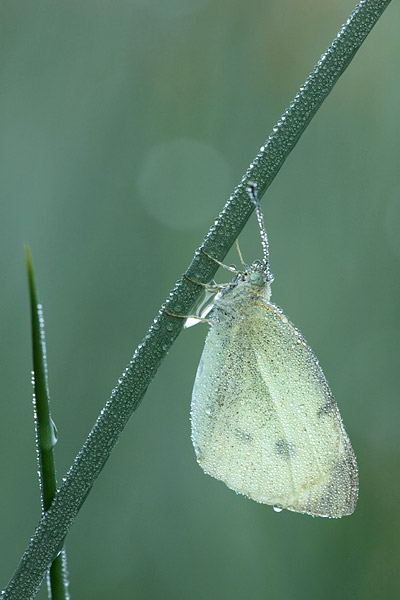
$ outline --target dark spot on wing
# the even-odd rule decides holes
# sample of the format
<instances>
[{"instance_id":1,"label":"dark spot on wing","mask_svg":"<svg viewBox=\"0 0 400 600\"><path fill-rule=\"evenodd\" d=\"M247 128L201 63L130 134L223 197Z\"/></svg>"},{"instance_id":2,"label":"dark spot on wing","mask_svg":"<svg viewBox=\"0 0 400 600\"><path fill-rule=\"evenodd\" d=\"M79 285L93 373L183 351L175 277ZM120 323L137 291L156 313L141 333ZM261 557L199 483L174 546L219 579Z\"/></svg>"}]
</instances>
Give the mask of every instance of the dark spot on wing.
<instances>
[{"instance_id":1,"label":"dark spot on wing","mask_svg":"<svg viewBox=\"0 0 400 600\"><path fill-rule=\"evenodd\" d=\"M335 405L335 403L333 402L327 402L325 405L320 408L317 412L317 416L320 417L331 414L333 412Z\"/></svg>"},{"instance_id":2,"label":"dark spot on wing","mask_svg":"<svg viewBox=\"0 0 400 600\"><path fill-rule=\"evenodd\" d=\"M276 448L277 452L282 459L288 460L294 456L296 452L295 447L295 445L282 439L279 439L276 443Z\"/></svg>"}]
</instances>

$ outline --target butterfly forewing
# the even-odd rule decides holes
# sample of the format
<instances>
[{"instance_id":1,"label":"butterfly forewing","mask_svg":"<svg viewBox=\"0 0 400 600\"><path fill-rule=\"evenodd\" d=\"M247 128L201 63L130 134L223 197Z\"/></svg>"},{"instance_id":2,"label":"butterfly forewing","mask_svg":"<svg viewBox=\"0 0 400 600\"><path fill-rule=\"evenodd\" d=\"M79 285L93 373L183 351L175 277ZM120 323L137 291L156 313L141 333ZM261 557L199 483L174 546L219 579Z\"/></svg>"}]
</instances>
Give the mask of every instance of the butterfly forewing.
<instances>
[{"instance_id":1,"label":"butterfly forewing","mask_svg":"<svg viewBox=\"0 0 400 600\"><path fill-rule=\"evenodd\" d=\"M211 317L215 319L208 334L198 370L192 398L192 438L199 463L205 472L225 482L230 488L259 502L314 515L338 517L353 513L357 499L358 483L355 457L348 437L344 429L338 409L318 362L302 336L277 307L248 291L248 286L240 282L216 301Z\"/></svg>"}]
</instances>

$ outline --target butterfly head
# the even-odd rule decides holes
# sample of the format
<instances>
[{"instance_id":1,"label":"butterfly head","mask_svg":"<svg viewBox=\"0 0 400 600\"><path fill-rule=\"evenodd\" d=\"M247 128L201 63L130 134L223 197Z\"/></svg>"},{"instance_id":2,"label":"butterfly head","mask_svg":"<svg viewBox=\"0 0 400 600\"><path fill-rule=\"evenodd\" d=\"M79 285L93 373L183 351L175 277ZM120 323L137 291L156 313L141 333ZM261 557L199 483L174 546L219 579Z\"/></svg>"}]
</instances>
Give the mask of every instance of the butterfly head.
<instances>
[{"instance_id":1,"label":"butterfly head","mask_svg":"<svg viewBox=\"0 0 400 600\"><path fill-rule=\"evenodd\" d=\"M273 280L273 277L270 272L265 270L265 263L259 260L256 260L243 272L237 277L236 282L234 280L234 285L243 285L248 289L250 289L252 294L256 294L258 296L262 296L265 300L269 301L271 293L270 287Z\"/></svg>"}]
</instances>

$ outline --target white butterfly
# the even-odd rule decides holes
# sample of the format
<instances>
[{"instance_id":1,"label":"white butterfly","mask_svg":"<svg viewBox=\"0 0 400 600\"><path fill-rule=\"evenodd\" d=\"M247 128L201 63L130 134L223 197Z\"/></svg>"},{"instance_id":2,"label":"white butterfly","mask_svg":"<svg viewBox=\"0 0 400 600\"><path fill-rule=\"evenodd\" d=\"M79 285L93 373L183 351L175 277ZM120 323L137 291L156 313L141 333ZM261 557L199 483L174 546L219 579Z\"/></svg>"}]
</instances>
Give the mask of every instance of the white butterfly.
<instances>
[{"instance_id":1,"label":"white butterfly","mask_svg":"<svg viewBox=\"0 0 400 600\"><path fill-rule=\"evenodd\" d=\"M248 193L256 206L264 251L264 263L257 261L233 279L216 297L207 318L210 328L198 369L193 391L191 408L192 438L198 462L205 472L225 482L228 487L259 502L294 511L317 516L338 517L351 514L355 509L358 493L358 474L355 456L342 422L338 408L318 361L300 333L277 306L270 302L270 288L272 280L269 270L267 237L254 183L249 184Z\"/></svg>"}]
</instances>

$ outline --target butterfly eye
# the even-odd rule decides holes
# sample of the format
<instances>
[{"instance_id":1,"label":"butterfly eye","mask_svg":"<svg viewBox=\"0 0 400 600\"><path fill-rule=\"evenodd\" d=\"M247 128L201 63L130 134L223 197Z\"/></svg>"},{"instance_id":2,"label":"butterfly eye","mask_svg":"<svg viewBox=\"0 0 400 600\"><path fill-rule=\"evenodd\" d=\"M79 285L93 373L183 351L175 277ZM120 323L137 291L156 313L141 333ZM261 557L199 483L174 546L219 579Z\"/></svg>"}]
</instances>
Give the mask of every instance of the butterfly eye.
<instances>
[{"instance_id":1,"label":"butterfly eye","mask_svg":"<svg viewBox=\"0 0 400 600\"><path fill-rule=\"evenodd\" d=\"M262 273L258 271L254 271L250 273L249 278L249 282L253 285L257 286L259 285L263 285L265 282L265 274Z\"/></svg>"}]
</instances>

